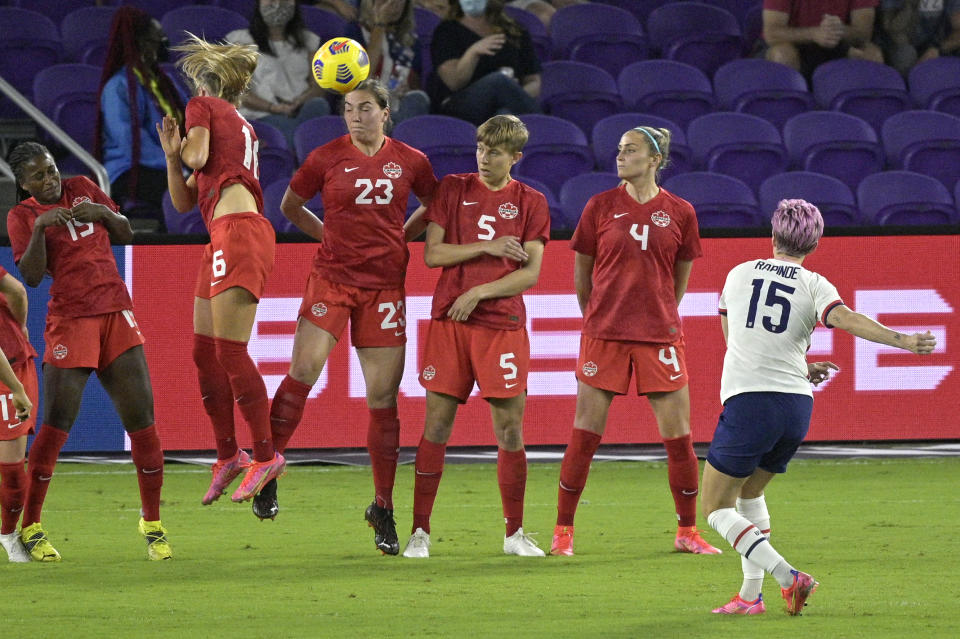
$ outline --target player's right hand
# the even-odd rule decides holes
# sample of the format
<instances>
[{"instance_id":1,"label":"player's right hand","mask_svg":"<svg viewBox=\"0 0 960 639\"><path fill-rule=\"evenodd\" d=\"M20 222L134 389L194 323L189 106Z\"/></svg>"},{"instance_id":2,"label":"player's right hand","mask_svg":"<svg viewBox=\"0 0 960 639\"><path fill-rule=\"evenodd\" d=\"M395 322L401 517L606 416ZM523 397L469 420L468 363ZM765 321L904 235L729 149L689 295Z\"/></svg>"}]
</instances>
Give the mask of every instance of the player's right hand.
<instances>
[{"instance_id":1,"label":"player's right hand","mask_svg":"<svg viewBox=\"0 0 960 639\"><path fill-rule=\"evenodd\" d=\"M169 115L165 115L160 123L155 124L161 146L166 156L171 158L175 155L179 158L182 142L180 135L179 128L175 119Z\"/></svg>"},{"instance_id":2,"label":"player's right hand","mask_svg":"<svg viewBox=\"0 0 960 639\"><path fill-rule=\"evenodd\" d=\"M909 337L907 347L911 352L922 355L931 354L934 350L936 346L936 338L929 330L925 333L915 333Z\"/></svg>"},{"instance_id":3,"label":"player's right hand","mask_svg":"<svg viewBox=\"0 0 960 639\"><path fill-rule=\"evenodd\" d=\"M29 419L33 407L32 403L23 391L12 393L12 400L18 419L22 422Z\"/></svg>"},{"instance_id":4,"label":"player's right hand","mask_svg":"<svg viewBox=\"0 0 960 639\"><path fill-rule=\"evenodd\" d=\"M484 251L489 255L496 257L504 257L511 260L519 262L525 262L530 258L516 236L503 236L493 240L488 241L484 247Z\"/></svg>"},{"instance_id":5,"label":"player's right hand","mask_svg":"<svg viewBox=\"0 0 960 639\"><path fill-rule=\"evenodd\" d=\"M65 225L70 222L72 218L72 210L61 207L56 207L45 212L36 218L35 224L45 228L53 226L60 226Z\"/></svg>"}]
</instances>

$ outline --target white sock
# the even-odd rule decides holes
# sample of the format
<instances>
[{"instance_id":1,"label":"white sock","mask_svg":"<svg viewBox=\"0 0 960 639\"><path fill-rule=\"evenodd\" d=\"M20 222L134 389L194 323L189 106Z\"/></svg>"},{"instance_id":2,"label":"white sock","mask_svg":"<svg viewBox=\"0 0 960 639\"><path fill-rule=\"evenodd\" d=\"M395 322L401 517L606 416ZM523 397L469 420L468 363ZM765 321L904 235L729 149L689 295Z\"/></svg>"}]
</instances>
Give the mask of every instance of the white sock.
<instances>
[{"instance_id":1,"label":"white sock","mask_svg":"<svg viewBox=\"0 0 960 639\"><path fill-rule=\"evenodd\" d=\"M792 567L772 546L756 525L742 516L733 508L723 508L711 512L708 517L708 523L713 528L731 544L738 553L760 566L777 580L783 588L790 587L793 582Z\"/></svg>"},{"instance_id":2,"label":"white sock","mask_svg":"<svg viewBox=\"0 0 960 639\"><path fill-rule=\"evenodd\" d=\"M744 499L738 498L736 502L736 511L752 523L766 536L769 542L770 534L770 523L769 514L765 503L765 499L763 495L753 499ZM765 574L763 568L751 560L741 556L741 561L744 578L739 594L744 601L755 601L761 594L763 581Z\"/></svg>"}]
</instances>

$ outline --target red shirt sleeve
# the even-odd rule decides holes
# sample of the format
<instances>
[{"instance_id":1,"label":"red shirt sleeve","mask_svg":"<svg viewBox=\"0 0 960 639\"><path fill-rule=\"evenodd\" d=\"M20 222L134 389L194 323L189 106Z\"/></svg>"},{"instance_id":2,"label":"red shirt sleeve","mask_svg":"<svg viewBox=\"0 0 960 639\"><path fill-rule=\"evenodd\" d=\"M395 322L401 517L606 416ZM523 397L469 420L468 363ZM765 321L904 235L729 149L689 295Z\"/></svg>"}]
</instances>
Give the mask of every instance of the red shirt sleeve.
<instances>
[{"instance_id":1,"label":"red shirt sleeve","mask_svg":"<svg viewBox=\"0 0 960 639\"><path fill-rule=\"evenodd\" d=\"M684 217L684 226L682 232L682 242L677 254L677 259L690 261L694 259L702 256L698 225L696 215L692 205L688 205L688 209Z\"/></svg>"},{"instance_id":2,"label":"red shirt sleeve","mask_svg":"<svg viewBox=\"0 0 960 639\"><path fill-rule=\"evenodd\" d=\"M521 239L522 243L533 240L540 239L546 245L549 240L550 230L550 218L549 209L545 197L540 193L532 189L530 200L531 210Z\"/></svg>"},{"instance_id":3,"label":"red shirt sleeve","mask_svg":"<svg viewBox=\"0 0 960 639\"><path fill-rule=\"evenodd\" d=\"M415 179L412 185L413 191L422 204L428 204L433 198L437 190L439 183L435 175L431 164L425 156L419 156L417 165L415 171Z\"/></svg>"},{"instance_id":4,"label":"red shirt sleeve","mask_svg":"<svg viewBox=\"0 0 960 639\"><path fill-rule=\"evenodd\" d=\"M456 207L449 204L451 194L454 190L455 180L446 176L439 184L434 196L427 208L424 219L428 222L433 222L446 229L450 213Z\"/></svg>"},{"instance_id":5,"label":"red shirt sleeve","mask_svg":"<svg viewBox=\"0 0 960 639\"><path fill-rule=\"evenodd\" d=\"M211 131L211 112L209 106L201 98L193 98L188 103L185 110L185 128L187 132L194 127L204 127Z\"/></svg>"},{"instance_id":6,"label":"red shirt sleeve","mask_svg":"<svg viewBox=\"0 0 960 639\"><path fill-rule=\"evenodd\" d=\"M323 188L324 180L323 152L321 147L311 152L306 160L295 173L290 183L289 188L300 197L306 200L310 200Z\"/></svg>"},{"instance_id":7,"label":"red shirt sleeve","mask_svg":"<svg viewBox=\"0 0 960 639\"><path fill-rule=\"evenodd\" d=\"M22 205L18 205L9 211L7 222L7 230L13 252L15 262L19 262L23 255L29 243L33 228L30 214L27 208Z\"/></svg>"},{"instance_id":8,"label":"red shirt sleeve","mask_svg":"<svg viewBox=\"0 0 960 639\"><path fill-rule=\"evenodd\" d=\"M582 254L596 257L597 228L596 227L596 196L590 199L585 207L571 240L570 247L575 251Z\"/></svg>"}]
</instances>

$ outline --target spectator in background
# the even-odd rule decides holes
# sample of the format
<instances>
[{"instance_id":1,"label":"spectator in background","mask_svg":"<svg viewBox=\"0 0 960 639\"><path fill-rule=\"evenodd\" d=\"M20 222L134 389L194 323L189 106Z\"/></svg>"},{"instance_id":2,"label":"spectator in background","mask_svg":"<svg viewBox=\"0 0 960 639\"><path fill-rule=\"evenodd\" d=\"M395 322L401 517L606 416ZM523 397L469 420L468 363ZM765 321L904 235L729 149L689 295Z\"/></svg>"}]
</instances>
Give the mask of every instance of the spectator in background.
<instances>
[{"instance_id":1,"label":"spectator in background","mask_svg":"<svg viewBox=\"0 0 960 639\"><path fill-rule=\"evenodd\" d=\"M577 4L582 4L588 2L588 0L509 0L508 5L525 10L537 16L544 24L547 29L549 29L551 18L556 11L565 7Z\"/></svg>"},{"instance_id":2,"label":"spectator in background","mask_svg":"<svg viewBox=\"0 0 960 639\"><path fill-rule=\"evenodd\" d=\"M428 95L420 89L421 49L414 23L413 0L361 0L359 23L350 25L346 35L360 42L366 48L370 62L370 78L376 79L389 90L391 118L395 123L414 116L430 113L430 100Z\"/></svg>"},{"instance_id":3,"label":"spectator in background","mask_svg":"<svg viewBox=\"0 0 960 639\"><path fill-rule=\"evenodd\" d=\"M431 53L435 74L431 77L429 90L434 107L441 113L464 119L479 125L494 115L539 112L537 101L540 91L540 66L529 33L504 13L504 0L451 0L448 17L435 28L431 45Z\"/></svg>"},{"instance_id":4,"label":"spectator in background","mask_svg":"<svg viewBox=\"0 0 960 639\"><path fill-rule=\"evenodd\" d=\"M880 7L880 27L877 40L882 49L887 63L906 76L915 63L945 55L957 55L960 50L960 0L882 0Z\"/></svg>"},{"instance_id":5,"label":"spectator in background","mask_svg":"<svg viewBox=\"0 0 960 639\"><path fill-rule=\"evenodd\" d=\"M144 11L135 7L123 6L116 11L111 26L108 49L101 79L98 99L99 110L96 128L94 156L106 167L111 184L112 197L131 218L154 220L163 229L162 197L167 187L165 156L154 131L154 124L166 115L172 117L181 128L184 121L184 104L170 78L158 65L167 55L167 39L159 23Z\"/></svg>"},{"instance_id":6,"label":"spectator in background","mask_svg":"<svg viewBox=\"0 0 960 639\"><path fill-rule=\"evenodd\" d=\"M441 18L445 18L449 7L448 0L415 0L415 6L422 8L431 12Z\"/></svg>"},{"instance_id":7,"label":"spectator in background","mask_svg":"<svg viewBox=\"0 0 960 639\"><path fill-rule=\"evenodd\" d=\"M289 147L293 149L293 132L300 123L309 119L330 114L330 106L323 91L313 80L311 70L313 56L321 43L318 35L306 29L299 7L299 0L258 0L248 28L230 32L225 39L233 44L256 44L261 54L249 89L241 101L241 113L249 121L257 120L272 125L285 133Z\"/></svg>"},{"instance_id":8,"label":"spectator in background","mask_svg":"<svg viewBox=\"0 0 960 639\"><path fill-rule=\"evenodd\" d=\"M802 72L808 79L818 65L831 60L843 58L864 59L882 63L883 57L879 47L872 43L876 7L879 0L763 0L763 39L766 43L765 58L786 65Z\"/></svg>"}]
</instances>

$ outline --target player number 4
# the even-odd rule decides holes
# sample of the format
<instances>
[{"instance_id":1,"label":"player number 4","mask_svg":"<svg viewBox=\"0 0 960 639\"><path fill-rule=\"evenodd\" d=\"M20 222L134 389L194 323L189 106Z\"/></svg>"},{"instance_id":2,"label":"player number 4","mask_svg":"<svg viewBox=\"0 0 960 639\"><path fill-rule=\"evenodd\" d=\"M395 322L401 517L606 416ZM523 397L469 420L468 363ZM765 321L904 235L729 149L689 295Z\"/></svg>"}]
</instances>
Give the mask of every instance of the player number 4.
<instances>
[{"instance_id":1,"label":"player number 4","mask_svg":"<svg viewBox=\"0 0 960 639\"><path fill-rule=\"evenodd\" d=\"M671 346L667 348L661 348L659 351L659 357L660 362L667 366L671 366L675 372L679 373L680 369L675 347Z\"/></svg>"}]
</instances>

